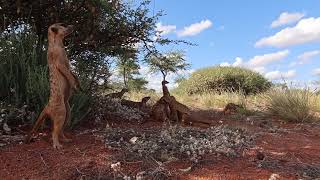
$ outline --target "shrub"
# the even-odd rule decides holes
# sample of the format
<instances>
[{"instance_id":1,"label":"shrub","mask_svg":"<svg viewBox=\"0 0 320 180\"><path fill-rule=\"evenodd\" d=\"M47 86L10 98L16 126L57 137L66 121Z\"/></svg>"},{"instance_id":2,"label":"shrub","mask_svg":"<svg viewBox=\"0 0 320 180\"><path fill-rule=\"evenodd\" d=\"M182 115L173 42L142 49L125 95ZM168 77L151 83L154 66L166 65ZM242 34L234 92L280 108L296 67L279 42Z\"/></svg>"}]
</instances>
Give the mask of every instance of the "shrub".
<instances>
[{"instance_id":1,"label":"shrub","mask_svg":"<svg viewBox=\"0 0 320 180\"><path fill-rule=\"evenodd\" d=\"M214 92L220 92L233 91L231 92L240 91L247 95L252 94L256 94L268 90L271 86L271 82L258 73L247 69L236 67L223 67L215 66L201 69L192 73L191 77L179 83L177 90L177 92L191 94L198 94Z\"/></svg>"},{"instance_id":2,"label":"shrub","mask_svg":"<svg viewBox=\"0 0 320 180\"><path fill-rule=\"evenodd\" d=\"M46 59L45 52L43 51L36 52L37 37L35 35L27 33L23 33L19 34L10 34L1 36L0 41L1 48L0 61L0 80L1 84L0 89L0 100L3 100L8 103L20 106L26 103L32 105L35 110L39 110L46 103L49 92L48 71L45 65Z\"/></svg>"},{"instance_id":3,"label":"shrub","mask_svg":"<svg viewBox=\"0 0 320 180\"><path fill-rule=\"evenodd\" d=\"M282 89L276 88L267 92L265 96L266 98L266 106L267 110L270 114L275 115L287 121L294 122L303 122L309 120L313 117L312 115L312 111L315 110L316 100L315 95L306 89L303 90L299 89Z\"/></svg>"}]
</instances>

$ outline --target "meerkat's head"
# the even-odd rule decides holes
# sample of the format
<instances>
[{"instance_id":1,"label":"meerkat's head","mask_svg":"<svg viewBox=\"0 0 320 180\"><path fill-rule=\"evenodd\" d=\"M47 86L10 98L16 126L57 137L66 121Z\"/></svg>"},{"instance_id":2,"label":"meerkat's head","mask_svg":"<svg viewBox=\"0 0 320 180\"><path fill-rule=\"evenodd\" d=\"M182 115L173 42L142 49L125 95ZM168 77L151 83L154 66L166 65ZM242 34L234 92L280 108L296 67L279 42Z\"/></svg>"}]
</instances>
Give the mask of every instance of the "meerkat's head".
<instances>
[{"instance_id":1,"label":"meerkat's head","mask_svg":"<svg viewBox=\"0 0 320 180\"><path fill-rule=\"evenodd\" d=\"M65 37L72 33L74 29L73 25L67 25L63 23L56 23L52 25L48 28L48 36L51 37L59 37L63 39Z\"/></svg>"},{"instance_id":2,"label":"meerkat's head","mask_svg":"<svg viewBox=\"0 0 320 180\"><path fill-rule=\"evenodd\" d=\"M162 83L162 85L168 84L169 82L165 80L163 80Z\"/></svg>"},{"instance_id":3,"label":"meerkat's head","mask_svg":"<svg viewBox=\"0 0 320 180\"><path fill-rule=\"evenodd\" d=\"M130 91L128 90L130 89L125 88L124 88L120 91L125 93Z\"/></svg>"}]
</instances>

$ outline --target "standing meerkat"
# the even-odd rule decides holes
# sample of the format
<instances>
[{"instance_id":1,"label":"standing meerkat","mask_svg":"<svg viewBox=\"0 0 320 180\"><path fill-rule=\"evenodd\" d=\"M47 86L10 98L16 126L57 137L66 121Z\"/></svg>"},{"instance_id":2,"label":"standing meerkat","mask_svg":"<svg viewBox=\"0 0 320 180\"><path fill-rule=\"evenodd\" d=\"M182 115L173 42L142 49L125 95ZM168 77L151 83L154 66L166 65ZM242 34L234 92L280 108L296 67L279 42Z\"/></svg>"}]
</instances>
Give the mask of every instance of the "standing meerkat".
<instances>
[{"instance_id":1,"label":"standing meerkat","mask_svg":"<svg viewBox=\"0 0 320 180\"><path fill-rule=\"evenodd\" d=\"M163 96L170 96L170 94L167 86L165 85L169 83L168 81L164 80L161 82L162 86Z\"/></svg>"},{"instance_id":2,"label":"standing meerkat","mask_svg":"<svg viewBox=\"0 0 320 180\"><path fill-rule=\"evenodd\" d=\"M121 99L126 92L130 92L129 91L127 88L123 88L120 92L112 93L105 95L108 97L115 99Z\"/></svg>"},{"instance_id":3,"label":"standing meerkat","mask_svg":"<svg viewBox=\"0 0 320 180\"><path fill-rule=\"evenodd\" d=\"M50 95L48 104L44 108L40 114L30 133L28 135L25 140L26 143L30 142L33 135L44 121L46 118L50 118L53 122L53 129L52 133L53 147L56 149L60 149L62 146L59 141L59 136L63 142L69 142L72 140L65 137L63 132L63 128L65 121L69 121L70 117L70 106L68 101L74 90L80 89L80 85L79 81L73 73L71 72L70 63L67 57L63 42L64 38L68 35L73 32L73 26L69 25L68 26L62 23L57 23L52 25L48 29L48 48L47 57L49 69L50 89Z\"/></svg>"}]
</instances>

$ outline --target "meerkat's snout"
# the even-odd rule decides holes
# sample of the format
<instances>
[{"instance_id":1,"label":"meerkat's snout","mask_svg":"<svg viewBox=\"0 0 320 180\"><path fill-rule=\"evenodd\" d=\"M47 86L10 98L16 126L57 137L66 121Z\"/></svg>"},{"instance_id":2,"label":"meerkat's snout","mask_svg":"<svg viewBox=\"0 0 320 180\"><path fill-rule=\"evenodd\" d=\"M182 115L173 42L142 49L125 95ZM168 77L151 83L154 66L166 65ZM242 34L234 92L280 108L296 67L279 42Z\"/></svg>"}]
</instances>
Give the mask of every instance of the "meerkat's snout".
<instances>
[{"instance_id":1,"label":"meerkat's snout","mask_svg":"<svg viewBox=\"0 0 320 180\"><path fill-rule=\"evenodd\" d=\"M72 25L68 25L66 28L66 36L67 36L73 32L74 30L74 26Z\"/></svg>"}]
</instances>

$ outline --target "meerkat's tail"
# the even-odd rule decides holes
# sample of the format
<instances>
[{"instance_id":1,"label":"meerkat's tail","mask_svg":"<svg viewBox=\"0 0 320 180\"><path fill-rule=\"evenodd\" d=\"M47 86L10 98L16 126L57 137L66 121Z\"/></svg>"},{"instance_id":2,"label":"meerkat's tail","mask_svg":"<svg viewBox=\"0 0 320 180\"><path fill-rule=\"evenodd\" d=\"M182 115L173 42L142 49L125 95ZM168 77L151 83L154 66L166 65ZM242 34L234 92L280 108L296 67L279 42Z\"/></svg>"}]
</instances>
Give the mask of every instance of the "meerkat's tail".
<instances>
[{"instance_id":1,"label":"meerkat's tail","mask_svg":"<svg viewBox=\"0 0 320 180\"><path fill-rule=\"evenodd\" d=\"M33 134L38 130L41 125L48 116L47 109L48 105L47 104L40 114L37 120L32 129L25 139L24 143L25 141L25 143L29 143L32 138Z\"/></svg>"}]
</instances>

